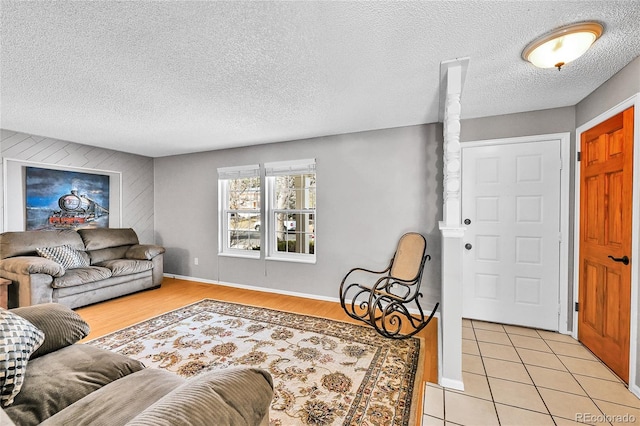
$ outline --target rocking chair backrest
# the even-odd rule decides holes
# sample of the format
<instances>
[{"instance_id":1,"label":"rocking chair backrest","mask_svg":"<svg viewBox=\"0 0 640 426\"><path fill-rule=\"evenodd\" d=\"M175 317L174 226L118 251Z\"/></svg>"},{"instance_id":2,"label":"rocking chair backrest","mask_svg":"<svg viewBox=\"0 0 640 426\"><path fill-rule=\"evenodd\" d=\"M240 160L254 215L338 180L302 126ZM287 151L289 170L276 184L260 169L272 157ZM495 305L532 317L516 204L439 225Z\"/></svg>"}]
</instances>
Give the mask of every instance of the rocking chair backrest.
<instances>
[{"instance_id":1,"label":"rocking chair backrest","mask_svg":"<svg viewBox=\"0 0 640 426\"><path fill-rule=\"evenodd\" d=\"M424 237L417 233L407 233L401 237L398 244L390 273L391 276L407 281L416 279L420 274L423 263L423 259L426 249L426 241Z\"/></svg>"}]
</instances>

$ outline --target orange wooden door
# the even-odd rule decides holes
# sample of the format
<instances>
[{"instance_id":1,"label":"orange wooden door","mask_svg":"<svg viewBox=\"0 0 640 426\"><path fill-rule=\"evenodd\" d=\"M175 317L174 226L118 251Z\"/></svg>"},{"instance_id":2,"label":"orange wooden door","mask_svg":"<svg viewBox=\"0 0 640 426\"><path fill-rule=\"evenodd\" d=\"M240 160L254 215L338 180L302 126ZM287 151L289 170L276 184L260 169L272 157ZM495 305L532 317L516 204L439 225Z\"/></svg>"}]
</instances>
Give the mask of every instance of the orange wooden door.
<instances>
[{"instance_id":1,"label":"orange wooden door","mask_svg":"<svg viewBox=\"0 0 640 426\"><path fill-rule=\"evenodd\" d=\"M621 378L628 383L629 377L629 359L631 292L631 260L633 135L633 117L634 111L632 107L581 134L580 233L578 336L580 341L602 360Z\"/></svg>"}]
</instances>

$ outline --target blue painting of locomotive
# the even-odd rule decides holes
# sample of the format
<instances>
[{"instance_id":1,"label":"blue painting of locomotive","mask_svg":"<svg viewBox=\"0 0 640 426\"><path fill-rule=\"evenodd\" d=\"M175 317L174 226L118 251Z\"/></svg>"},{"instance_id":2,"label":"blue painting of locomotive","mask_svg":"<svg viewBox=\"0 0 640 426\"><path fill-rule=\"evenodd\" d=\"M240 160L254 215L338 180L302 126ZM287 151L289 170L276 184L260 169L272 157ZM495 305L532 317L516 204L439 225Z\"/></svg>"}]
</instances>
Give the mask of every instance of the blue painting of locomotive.
<instances>
[{"instance_id":1,"label":"blue painting of locomotive","mask_svg":"<svg viewBox=\"0 0 640 426\"><path fill-rule=\"evenodd\" d=\"M71 229L103 227L108 227L109 207L109 176L89 173L30 167L26 167L26 230L61 229Z\"/></svg>"}]
</instances>

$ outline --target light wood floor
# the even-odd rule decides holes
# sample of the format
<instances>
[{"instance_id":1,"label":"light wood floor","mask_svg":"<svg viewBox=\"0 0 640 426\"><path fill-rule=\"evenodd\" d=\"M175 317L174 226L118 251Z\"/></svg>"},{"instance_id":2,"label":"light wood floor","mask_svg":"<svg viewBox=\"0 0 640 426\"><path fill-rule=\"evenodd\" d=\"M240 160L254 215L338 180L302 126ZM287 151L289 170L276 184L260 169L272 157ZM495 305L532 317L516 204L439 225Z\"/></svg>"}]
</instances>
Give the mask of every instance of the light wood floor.
<instances>
[{"instance_id":1,"label":"light wood floor","mask_svg":"<svg viewBox=\"0 0 640 426\"><path fill-rule=\"evenodd\" d=\"M347 316L338 302L329 302L223 286L169 278L165 278L161 288L129 295L76 310L91 327L91 332L85 340L90 340L183 306L206 298L274 309L290 312L361 324ZM425 351L423 375L423 381L437 383L437 323L435 318L419 335L425 341Z\"/></svg>"}]
</instances>

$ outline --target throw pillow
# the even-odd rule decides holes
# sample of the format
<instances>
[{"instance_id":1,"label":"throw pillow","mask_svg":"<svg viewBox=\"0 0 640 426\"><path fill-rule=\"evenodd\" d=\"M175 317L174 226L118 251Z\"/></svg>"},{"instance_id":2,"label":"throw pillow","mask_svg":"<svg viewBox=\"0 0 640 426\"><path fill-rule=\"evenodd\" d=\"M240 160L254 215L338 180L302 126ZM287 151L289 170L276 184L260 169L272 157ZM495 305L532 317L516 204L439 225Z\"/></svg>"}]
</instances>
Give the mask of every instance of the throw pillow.
<instances>
[{"instance_id":1,"label":"throw pillow","mask_svg":"<svg viewBox=\"0 0 640 426\"><path fill-rule=\"evenodd\" d=\"M19 392L23 384L25 371L30 355L44 342L45 334L25 319L4 309L0 309L0 405L7 407L11 405L15 397Z\"/></svg>"},{"instance_id":2,"label":"throw pillow","mask_svg":"<svg viewBox=\"0 0 640 426\"><path fill-rule=\"evenodd\" d=\"M47 303L11 309L12 313L16 314L25 319L44 332L46 336L44 343L31 355L30 360L73 344L85 337L89 334L90 328L80 315L71 309L63 305L55 303Z\"/></svg>"},{"instance_id":3,"label":"throw pillow","mask_svg":"<svg viewBox=\"0 0 640 426\"><path fill-rule=\"evenodd\" d=\"M66 244L61 246L38 248L35 249L39 256L52 260L60 264L63 268L68 269L80 268L89 266L87 259L83 256L81 251L74 249Z\"/></svg>"}]
</instances>

